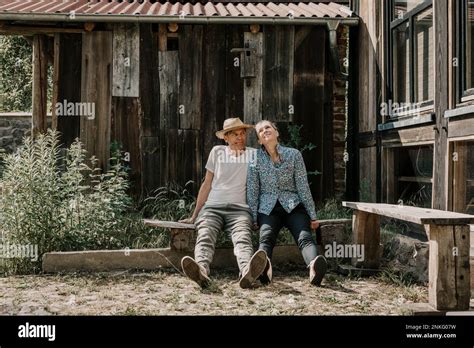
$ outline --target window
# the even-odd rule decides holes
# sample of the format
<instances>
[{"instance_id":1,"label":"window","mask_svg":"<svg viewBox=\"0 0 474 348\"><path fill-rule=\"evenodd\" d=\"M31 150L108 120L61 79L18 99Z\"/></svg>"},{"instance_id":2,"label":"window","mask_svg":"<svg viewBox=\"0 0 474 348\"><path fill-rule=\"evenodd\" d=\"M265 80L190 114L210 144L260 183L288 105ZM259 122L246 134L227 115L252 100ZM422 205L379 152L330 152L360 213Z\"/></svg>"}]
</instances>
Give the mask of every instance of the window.
<instances>
[{"instance_id":1,"label":"window","mask_svg":"<svg viewBox=\"0 0 474 348\"><path fill-rule=\"evenodd\" d=\"M394 151L395 176L394 184L395 202L400 204L420 207L431 208L432 204L432 187L433 165L433 145L422 145L418 146L414 146L395 148Z\"/></svg>"},{"instance_id":2,"label":"window","mask_svg":"<svg viewBox=\"0 0 474 348\"><path fill-rule=\"evenodd\" d=\"M474 140L470 140L468 141L463 141L455 142L452 148L453 150L452 154L451 154L453 161L449 161L453 167L452 183L452 188L453 210L459 212L470 214L474 214Z\"/></svg>"},{"instance_id":3,"label":"window","mask_svg":"<svg viewBox=\"0 0 474 348\"><path fill-rule=\"evenodd\" d=\"M458 102L463 101L464 98L474 95L474 51L473 53L474 45L474 0L463 0L458 2L459 8L458 12L460 17L458 21L458 29L459 33L458 38L458 56L460 59L460 68L458 71L458 76L460 89L458 91Z\"/></svg>"},{"instance_id":4,"label":"window","mask_svg":"<svg viewBox=\"0 0 474 348\"><path fill-rule=\"evenodd\" d=\"M433 103L434 91L434 34L432 1L414 0L397 1L391 0L391 10L387 14L390 18L390 33L388 37L391 42L388 46L388 70L391 76L389 77L390 85L388 94L393 103L404 104L404 110L408 104L412 108L416 106L416 109Z\"/></svg>"}]
</instances>

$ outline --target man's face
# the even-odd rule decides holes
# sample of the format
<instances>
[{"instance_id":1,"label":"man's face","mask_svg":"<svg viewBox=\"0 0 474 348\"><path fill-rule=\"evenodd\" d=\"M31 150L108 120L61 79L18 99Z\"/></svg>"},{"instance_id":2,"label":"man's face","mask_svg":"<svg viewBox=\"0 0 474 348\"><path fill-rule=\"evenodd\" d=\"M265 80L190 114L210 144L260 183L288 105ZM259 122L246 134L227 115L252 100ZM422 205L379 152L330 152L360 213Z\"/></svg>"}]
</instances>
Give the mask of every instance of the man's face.
<instances>
[{"instance_id":1,"label":"man's face","mask_svg":"<svg viewBox=\"0 0 474 348\"><path fill-rule=\"evenodd\" d=\"M232 149L240 149L238 150L245 148L246 144L246 129L239 129L228 132L224 135L224 139L227 143Z\"/></svg>"}]
</instances>

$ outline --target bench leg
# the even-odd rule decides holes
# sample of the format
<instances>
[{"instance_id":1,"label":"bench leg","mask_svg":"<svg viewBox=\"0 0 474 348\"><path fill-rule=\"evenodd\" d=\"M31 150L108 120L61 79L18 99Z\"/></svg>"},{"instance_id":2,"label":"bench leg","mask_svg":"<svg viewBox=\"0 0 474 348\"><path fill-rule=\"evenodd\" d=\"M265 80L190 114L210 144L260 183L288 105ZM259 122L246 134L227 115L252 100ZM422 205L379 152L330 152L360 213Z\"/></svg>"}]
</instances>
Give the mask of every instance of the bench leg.
<instances>
[{"instance_id":1,"label":"bench leg","mask_svg":"<svg viewBox=\"0 0 474 348\"><path fill-rule=\"evenodd\" d=\"M352 265L356 267L369 268L373 268L375 269L379 267L380 259L380 218L377 214L373 214L356 210L353 213L352 227L353 235L353 243L365 246L364 247L364 260L360 261L355 258L352 259Z\"/></svg>"},{"instance_id":2,"label":"bench leg","mask_svg":"<svg viewBox=\"0 0 474 348\"><path fill-rule=\"evenodd\" d=\"M451 226L429 225L429 303L435 308L439 310L468 310L470 299L470 267L469 263L470 235L469 226Z\"/></svg>"},{"instance_id":3,"label":"bench leg","mask_svg":"<svg viewBox=\"0 0 474 348\"><path fill-rule=\"evenodd\" d=\"M170 249L176 251L182 251L189 252L194 251L195 244L196 240L196 232L193 230L171 229L170 238Z\"/></svg>"}]
</instances>

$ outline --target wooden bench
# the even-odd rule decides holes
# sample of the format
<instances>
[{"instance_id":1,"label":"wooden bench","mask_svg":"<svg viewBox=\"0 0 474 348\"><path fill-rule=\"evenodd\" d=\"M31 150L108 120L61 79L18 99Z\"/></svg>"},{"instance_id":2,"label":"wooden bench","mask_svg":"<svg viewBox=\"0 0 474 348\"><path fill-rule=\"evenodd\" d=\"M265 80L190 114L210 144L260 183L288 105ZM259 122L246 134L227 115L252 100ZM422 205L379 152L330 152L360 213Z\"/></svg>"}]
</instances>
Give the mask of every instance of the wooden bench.
<instances>
[{"instance_id":1,"label":"wooden bench","mask_svg":"<svg viewBox=\"0 0 474 348\"><path fill-rule=\"evenodd\" d=\"M474 224L474 216L447 211L389 204L350 202L343 202L342 206L354 209L352 223L353 243L364 245L365 259L361 262L353 261L353 265L357 267L378 268L380 260L380 216L384 216L423 225L429 239L429 304L437 310L468 310L470 299L470 229L469 224Z\"/></svg>"},{"instance_id":2,"label":"wooden bench","mask_svg":"<svg viewBox=\"0 0 474 348\"><path fill-rule=\"evenodd\" d=\"M176 222L151 219L144 219L144 225L151 227L170 229L170 249L176 251L192 252L194 249L196 239L195 226L194 224L188 224ZM337 225L349 224L351 220L345 219L333 219L329 220L319 220L321 228Z\"/></svg>"}]
</instances>

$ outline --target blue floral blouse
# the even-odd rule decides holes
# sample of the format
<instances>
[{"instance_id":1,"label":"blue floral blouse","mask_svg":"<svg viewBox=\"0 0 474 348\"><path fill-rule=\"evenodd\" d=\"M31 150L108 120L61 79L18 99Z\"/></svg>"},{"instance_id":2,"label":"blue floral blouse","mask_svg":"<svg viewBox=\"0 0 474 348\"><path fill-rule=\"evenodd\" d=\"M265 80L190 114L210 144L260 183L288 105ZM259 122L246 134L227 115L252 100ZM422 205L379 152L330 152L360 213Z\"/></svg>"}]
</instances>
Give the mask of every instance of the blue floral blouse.
<instances>
[{"instance_id":1,"label":"blue floral blouse","mask_svg":"<svg viewBox=\"0 0 474 348\"><path fill-rule=\"evenodd\" d=\"M257 212L269 215L278 201L289 214L299 203L303 204L311 220L316 220L316 214L314 202L312 198L308 182L306 169L301 152L296 149L282 146L278 144L276 149L280 155L281 163L273 163L270 157L264 148L258 148L256 158L249 162L247 181L247 202L251 210L254 222L257 222Z\"/></svg>"}]
</instances>

